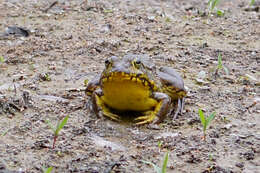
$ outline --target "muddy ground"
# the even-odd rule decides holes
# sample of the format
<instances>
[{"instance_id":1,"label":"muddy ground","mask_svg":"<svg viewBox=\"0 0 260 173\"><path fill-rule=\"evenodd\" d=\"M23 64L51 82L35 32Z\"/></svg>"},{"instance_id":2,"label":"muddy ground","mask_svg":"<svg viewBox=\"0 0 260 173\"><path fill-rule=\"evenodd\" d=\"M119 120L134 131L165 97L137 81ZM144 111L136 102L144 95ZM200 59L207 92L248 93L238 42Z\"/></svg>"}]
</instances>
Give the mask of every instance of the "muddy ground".
<instances>
[{"instance_id":1,"label":"muddy ground","mask_svg":"<svg viewBox=\"0 0 260 173\"><path fill-rule=\"evenodd\" d=\"M0 7L0 113L0 172L42 172L42 167L53 167L53 172L89 172L94 173L123 172L155 172L153 167L142 162L142 160L149 161L161 166L164 155L169 150L169 157L167 172L218 172L227 173L236 172L257 173L260 169L260 96L259 92L260 34L259 0L253 7L248 8L249 0L223 1L217 7L225 12L225 16L208 15L207 0L180 0L170 1L140 0L119 1L113 0L105 1L61 0L50 6L55 1L15 0L0 0ZM157 66L167 65L176 69L183 77L188 94L183 115L173 122L171 115L157 126L146 125L137 127L131 124L122 124L103 118L99 119L86 106L89 102L84 93L84 80L92 78L104 68L104 60L111 55L122 56L128 53L147 54L152 57ZM49 120L54 124L66 116L69 115L68 123L61 131L54 149L52 150L53 134L45 121ZM202 139L203 133L198 114L199 107L208 115L215 111L216 116L208 130L206 140ZM29 38L4 34L6 27L16 25L30 30ZM219 53L221 53L223 63L228 69L228 74L222 69L216 74Z\"/></svg>"}]
</instances>

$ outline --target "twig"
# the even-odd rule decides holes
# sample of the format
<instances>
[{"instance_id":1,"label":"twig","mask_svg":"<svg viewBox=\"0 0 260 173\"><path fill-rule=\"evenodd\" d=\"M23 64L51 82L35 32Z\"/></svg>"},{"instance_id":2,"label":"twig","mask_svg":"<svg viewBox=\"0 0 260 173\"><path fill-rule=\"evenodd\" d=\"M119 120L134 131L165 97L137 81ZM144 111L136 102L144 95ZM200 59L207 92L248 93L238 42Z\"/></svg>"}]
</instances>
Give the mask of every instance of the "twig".
<instances>
[{"instance_id":1,"label":"twig","mask_svg":"<svg viewBox=\"0 0 260 173\"><path fill-rule=\"evenodd\" d=\"M45 11L45 13L58 3L58 1L55 1L49 5L46 9L42 10L44 13Z\"/></svg>"}]
</instances>

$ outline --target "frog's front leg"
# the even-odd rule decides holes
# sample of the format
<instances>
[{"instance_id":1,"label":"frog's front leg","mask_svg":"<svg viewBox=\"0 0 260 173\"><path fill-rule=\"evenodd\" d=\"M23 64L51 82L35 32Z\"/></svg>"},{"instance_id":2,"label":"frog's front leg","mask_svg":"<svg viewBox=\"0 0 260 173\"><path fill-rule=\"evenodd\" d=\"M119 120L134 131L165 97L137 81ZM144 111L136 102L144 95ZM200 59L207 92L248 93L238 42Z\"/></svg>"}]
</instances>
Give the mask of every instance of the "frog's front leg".
<instances>
[{"instance_id":1,"label":"frog's front leg","mask_svg":"<svg viewBox=\"0 0 260 173\"><path fill-rule=\"evenodd\" d=\"M148 111L144 113L146 115L142 116L141 116L135 119L134 121L139 121L135 124L139 125L149 123L151 122L156 123L160 123L166 116L170 111L171 109L171 98L166 94L158 92L154 92L156 93L153 93L152 98L156 99L158 102L158 103L155 107L153 111Z\"/></svg>"},{"instance_id":2,"label":"frog's front leg","mask_svg":"<svg viewBox=\"0 0 260 173\"><path fill-rule=\"evenodd\" d=\"M92 100L93 104L92 108L93 110L100 119L102 116L102 115L110 118L117 121L120 121L120 117L117 115L112 113L110 110L105 104L102 98L103 97L103 93L101 89L99 88L95 90L92 95Z\"/></svg>"},{"instance_id":3,"label":"frog's front leg","mask_svg":"<svg viewBox=\"0 0 260 173\"><path fill-rule=\"evenodd\" d=\"M173 103L174 102L177 102L176 110L174 114L173 119L176 119L179 113L181 115L183 111L184 103L184 99L187 94L187 90L186 92L184 85L184 82L180 75L173 69L169 67L161 67L159 71L158 72L161 82L162 83L164 92L168 94L171 98Z\"/></svg>"},{"instance_id":4,"label":"frog's front leg","mask_svg":"<svg viewBox=\"0 0 260 173\"><path fill-rule=\"evenodd\" d=\"M96 78L94 78L88 82L87 86L85 91L86 95L91 96L95 90L97 90L100 85L100 80L101 76L100 74L96 76L94 77Z\"/></svg>"}]
</instances>

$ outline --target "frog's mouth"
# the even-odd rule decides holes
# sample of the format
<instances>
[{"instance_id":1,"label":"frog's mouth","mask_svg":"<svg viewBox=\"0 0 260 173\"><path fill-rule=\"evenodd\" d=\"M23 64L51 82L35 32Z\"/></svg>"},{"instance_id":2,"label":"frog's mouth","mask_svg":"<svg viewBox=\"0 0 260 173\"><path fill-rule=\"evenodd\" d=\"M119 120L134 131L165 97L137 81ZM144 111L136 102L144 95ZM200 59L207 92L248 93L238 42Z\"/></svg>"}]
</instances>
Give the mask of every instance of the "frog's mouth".
<instances>
[{"instance_id":1,"label":"frog's mouth","mask_svg":"<svg viewBox=\"0 0 260 173\"><path fill-rule=\"evenodd\" d=\"M121 72L112 72L102 78L102 82L103 84L109 82L111 83L116 82L114 83L120 82L125 83L123 82L130 81L137 84L137 85L141 84L145 87L149 87L147 88L154 90L155 88L154 81L150 80L149 79L146 75L142 74L129 73Z\"/></svg>"},{"instance_id":2,"label":"frog's mouth","mask_svg":"<svg viewBox=\"0 0 260 173\"><path fill-rule=\"evenodd\" d=\"M123 73L125 72L114 72L102 78L102 88L103 94L102 99L108 107L112 108L116 110L125 111L142 111L151 110L154 106L158 102L151 98L151 94L156 88L154 81L148 79L147 75L140 74L142 75Z\"/></svg>"}]
</instances>

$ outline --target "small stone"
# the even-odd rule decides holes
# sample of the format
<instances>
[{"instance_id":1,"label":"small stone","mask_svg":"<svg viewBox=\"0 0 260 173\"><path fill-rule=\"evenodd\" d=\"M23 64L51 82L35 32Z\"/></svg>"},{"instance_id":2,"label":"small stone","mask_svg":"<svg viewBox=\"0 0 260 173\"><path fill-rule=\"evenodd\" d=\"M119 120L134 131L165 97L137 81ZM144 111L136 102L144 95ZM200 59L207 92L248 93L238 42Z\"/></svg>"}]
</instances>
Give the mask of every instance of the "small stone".
<instances>
[{"instance_id":1,"label":"small stone","mask_svg":"<svg viewBox=\"0 0 260 173\"><path fill-rule=\"evenodd\" d=\"M205 79L206 77L206 72L204 71L200 71L197 76L198 79Z\"/></svg>"},{"instance_id":2,"label":"small stone","mask_svg":"<svg viewBox=\"0 0 260 173\"><path fill-rule=\"evenodd\" d=\"M245 167L244 166L244 163L236 163L235 166L241 168Z\"/></svg>"},{"instance_id":3,"label":"small stone","mask_svg":"<svg viewBox=\"0 0 260 173\"><path fill-rule=\"evenodd\" d=\"M227 124L223 127L228 130L234 125L230 124Z\"/></svg>"},{"instance_id":4,"label":"small stone","mask_svg":"<svg viewBox=\"0 0 260 173\"><path fill-rule=\"evenodd\" d=\"M180 136L180 133L173 133L169 132L165 132L160 134L159 135L154 137L154 139L158 140L159 139L164 139L170 137L171 138L175 138Z\"/></svg>"},{"instance_id":5,"label":"small stone","mask_svg":"<svg viewBox=\"0 0 260 173\"><path fill-rule=\"evenodd\" d=\"M126 149L125 147L117 143L110 141L107 140L101 137L94 135L93 134L91 138L92 140L95 144L96 145L100 147L106 148L110 148L113 152L114 150L121 151L125 151Z\"/></svg>"}]
</instances>

